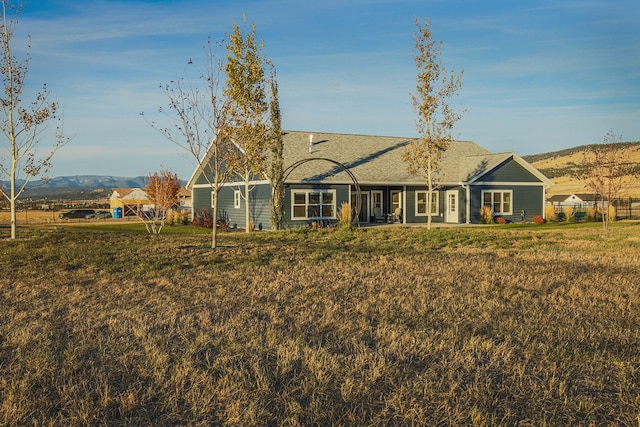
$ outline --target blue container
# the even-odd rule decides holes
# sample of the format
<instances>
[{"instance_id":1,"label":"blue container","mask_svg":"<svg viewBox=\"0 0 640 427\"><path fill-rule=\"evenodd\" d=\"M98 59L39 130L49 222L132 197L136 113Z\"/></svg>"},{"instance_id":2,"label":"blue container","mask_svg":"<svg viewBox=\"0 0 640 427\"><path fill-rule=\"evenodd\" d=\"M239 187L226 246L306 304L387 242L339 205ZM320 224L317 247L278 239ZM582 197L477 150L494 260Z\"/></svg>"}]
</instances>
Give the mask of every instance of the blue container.
<instances>
[{"instance_id":1,"label":"blue container","mask_svg":"<svg viewBox=\"0 0 640 427\"><path fill-rule=\"evenodd\" d=\"M116 219L121 219L122 217L122 209L121 207L117 207L113 209L113 218Z\"/></svg>"}]
</instances>

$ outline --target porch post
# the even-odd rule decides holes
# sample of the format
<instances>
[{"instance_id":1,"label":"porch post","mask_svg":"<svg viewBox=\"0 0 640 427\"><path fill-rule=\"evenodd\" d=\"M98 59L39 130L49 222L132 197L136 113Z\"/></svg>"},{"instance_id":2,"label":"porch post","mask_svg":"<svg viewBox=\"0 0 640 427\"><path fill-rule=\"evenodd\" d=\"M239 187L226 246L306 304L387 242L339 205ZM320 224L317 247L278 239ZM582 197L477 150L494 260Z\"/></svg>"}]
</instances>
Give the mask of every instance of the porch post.
<instances>
[{"instance_id":1,"label":"porch post","mask_svg":"<svg viewBox=\"0 0 640 427\"><path fill-rule=\"evenodd\" d=\"M465 213L466 217L465 218L465 222L466 224L470 224L470 187L468 184L464 185L463 183L463 189L464 187L466 192L465 209Z\"/></svg>"},{"instance_id":2,"label":"porch post","mask_svg":"<svg viewBox=\"0 0 640 427\"><path fill-rule=\"evenodd\" d=\"M406 217L407 219L407 211L406 207L407 203L407 195L406 186L407 185L403 186L402 199L402 206L403 204L402 211L402 222L403 224L407 224Z\"/></svg>"}]
</instances>

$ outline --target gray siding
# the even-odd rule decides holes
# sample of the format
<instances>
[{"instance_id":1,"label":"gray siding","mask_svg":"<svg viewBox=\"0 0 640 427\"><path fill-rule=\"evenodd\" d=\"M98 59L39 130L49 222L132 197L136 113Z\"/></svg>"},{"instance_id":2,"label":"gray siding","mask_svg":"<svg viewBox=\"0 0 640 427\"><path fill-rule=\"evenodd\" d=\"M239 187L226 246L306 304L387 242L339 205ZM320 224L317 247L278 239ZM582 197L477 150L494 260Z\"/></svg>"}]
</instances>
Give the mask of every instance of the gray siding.
<instances>
[{"instance_id":1,"label":"gray siding","mask_svg":"<svg viewBox=\"0 0 640 427\"><path fill-rule=\"evenodd\" d=\"M250 218L254 223L256 228L270 229L270 219L269 204L271 191L269 184L262 184L254 187L250 193ZM218 219L228 219L231 224L241 228L245 228L245 200L241 198L240 208L234 208L234 191L240 188L237 186L224 186L218 193ZM199 211L206 210L212 213L212 189L208 188L195 188L193 199L193 212L197 215ZM239 189L244 193L244 186Z\"/></svg>"},{"instance_id":2,"label":"gray siding","mask_svg":"<svg viewBox=\"0 0 640 427\"><path fill-rule=\"evenodd\" d=\"M219 193L219 216L228 219L231 225L244 229L246 226L246 202L243 196L240 200L240 205L238 208L234 207L234 192L238 190L244 195L244 185L235 185L231 186L224 186ZM250 211L249 215L255 226L255 230L264 229L270 229L270 218L269 203L271 195L271 190L269 184L261 184L252 186L250 193Z\"/></svg>"},{"instance_id":3,"label":"gray siding","mask_svg":"<svg viewBox=\"0 0 640 427\"><path fill-rule=\"evenodd\" d=\"M513 195L512 206L512 215L504 215L505 219L515 222L521 222L521 212L525 210L525 221L531 221L532 217L536 215L542 215L544 207L543 198L544 189L538 178L517 162L511 158L477 180L483 183L482 185L472 185L470 188L470 216L471 222L475 223L479 222L482 203L482 190L511 190ZM530 183L533 185L512 185L509 183Z\"/></svg>"},{"instance_id":4,"label":"gray siding","mask_svg":"<svg viewBox=\"0 0 640 427\"><path fill-rule=\"evenodd\" d=\"M291 201L292 190L307 190L311 189L318 190L328 190L332 189L336 190L336 214L338 216L342 203L350 203L350 185L328 185L306 184L289 184L285 186L284 211L285 227L296 227L307 226L310 221L308 220L292 220L292 199Z\"/></svg>"},{"instance_id":5,"label":"gray siding","mask_svg":"<svg viewBox=\"0 0 640 427\"><path fill-rule=\"evenodd\" d=\"M193 212L196 216L200 211L206 210L211 212L212 202L211 193L212 193L211 189L207 187L208 188L193 188Z\"/></svg>"},{"instance_id":6,"label":"gray siding","mask_svg":"<svg viewBox=\"0 0 640 427\"><path fill-rule=\"evenodd\" d=\"M525 220L530 221L534 215L543 215L543 194L544 190L542 185L520 186L494 185L483 185L479 186L471 186L470 191L471 192L470 215L472 223L478 223L480 218L480 212L482 205L482 190L513 190L513 200L512 215L505 215L504 218L516 222L521 222L521 211L524 210L526 215Z\"/></svg>"},{"instance_id":7,"label":"gray siding","mask_svg":"<svg viewBox=\"0 0 640 427\"><path fill-rule=\"evenodd\" d=\"M459 219L459 223L466 223L467 221L466 215L467 197L467 193L465 188L461 187L455 187L458 191L458 205Z\"/></svg>"},{"instance_id":8,"label":"gray siding","mask_svg":"<svg viewBox=\"0 0 640 427\"><path fill-rule=\"evenodd\" d=\"M427 216L416 216L416 191L427 191L426 186L421 186L419 187L406 187L406 212L405 214L407 223L427 223ZM444 222L445 194L445 189L437 189L439 204L439 213L432 216L432 223Z\"/></svg>"},{"instance_id":9,"label":"gray siding","mask_svg":"<svg viewBox=\"0 0 640 427\"><path fill-rule=\"evenodd\" d=\"M238 209L234 209L234 199L233 197L234 189L229 187L224 187L219 190L218 195L218 219L228 219L232 225L235 223L235 225L244 228L244 215L242 216L242 220L240 221L233 217L232 217ZM244 213L244 210L241 211Z\"/></svg>"},{"instance_id":10,"label":"gray siding","mask_svg":"<svg viewBox=\"0 0 640 427\"><path fill-rule=\"evenodd\" d=\"M483 182L541 182L536 177L514 160L511 158L495 168L477 180Z\"/></svg>"}]
</instances>

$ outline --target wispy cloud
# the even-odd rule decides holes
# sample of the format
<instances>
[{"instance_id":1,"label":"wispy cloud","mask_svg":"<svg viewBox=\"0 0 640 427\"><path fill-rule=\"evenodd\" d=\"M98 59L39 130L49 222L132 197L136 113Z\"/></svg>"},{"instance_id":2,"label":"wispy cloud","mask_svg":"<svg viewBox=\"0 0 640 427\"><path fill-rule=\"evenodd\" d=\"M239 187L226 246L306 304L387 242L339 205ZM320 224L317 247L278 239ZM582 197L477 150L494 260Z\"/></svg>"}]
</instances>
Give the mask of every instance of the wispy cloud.
<instances>
[{"instance_id":1,"label":"wispy cloud","mask_svg":"<svg viewBox=\"0 0 640 427\"><path fill-rule=\"evenodd\" d=\"M208 35L219 40L246 12L249 22L255 22L268 54L278 70L284 127L296 129L411 136L415 134L415 112L411 109L409 93L415 90L416 72L413 57L414 18L431 20L434 36L444 41L443 59L448 69L465 70L462 93L454 102L469 110L457 129L456 138L475 140L493 151L517 151L523 155L597 140L609 127L617 127L626 138L640 139L640 34L637 30L640 12L637 1L621 0L612 8L609 2L550 1L477 3L459 0L405 0L300 2L296 0L225 1L159 0L51 2L25 5L17 30L17 40L31 33L33 52L29 78L32 83L45 82L66 108L65 128L77 138L61 152L57 171L90 168L124 176L130 168L144 174L155 165L175 162L181 175L190 175L192 164L174 151L174 147L137 115L140 111L150 112L167 102L158 85L184 73L188 59L199 60Z\"/></svg>"}]
</instances>

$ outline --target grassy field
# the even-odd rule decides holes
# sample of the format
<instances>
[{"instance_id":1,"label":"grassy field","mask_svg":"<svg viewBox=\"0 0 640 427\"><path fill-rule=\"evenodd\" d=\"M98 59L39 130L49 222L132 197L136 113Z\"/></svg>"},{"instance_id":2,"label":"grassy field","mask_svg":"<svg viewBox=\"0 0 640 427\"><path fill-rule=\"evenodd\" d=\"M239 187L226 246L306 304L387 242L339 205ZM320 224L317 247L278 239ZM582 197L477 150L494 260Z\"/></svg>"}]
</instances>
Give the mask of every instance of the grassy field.
<instances>
[{"instance_id":1,"label":"grassy field","mask_svg":"<svg viewBox=\"0 0 640 427\"><path fill-rule=\"evenodd\" d=\"M166 234L151 238L140 224L20 229L21 240L7 241L8 230L0 229L0 425L532 425L640 425L640 222L614 223L609 234L603 237L599 224L521 225L426 230L419 228L373 228L352 232L222 233L220 250L210 251L208 233L189 227L169 227Z\"/></svg>"},{"instance_id":2,"label":"grassy field","mask_svg":"<svg viewBox=\"0 0 640 427\"><path fill-rule=\"evenodd\" d=\"M18 226L25 225L67 224L72 223L101 223L113 220L110 219L101 219L67 218L63 219L59 218L59 214L70 210L71 209L54 210L49 211L43 210L30 209L28 210L18 210L16 213L16 221ZM5 226L9 226L10 222L10 212L8 209L0 210L0 227ZM140 221L134 216L128 216L118 220L116 220L121 222L126 221ZM108 211L108 209L95 209L99 211Z\"/></svg>"}]
</instances>

